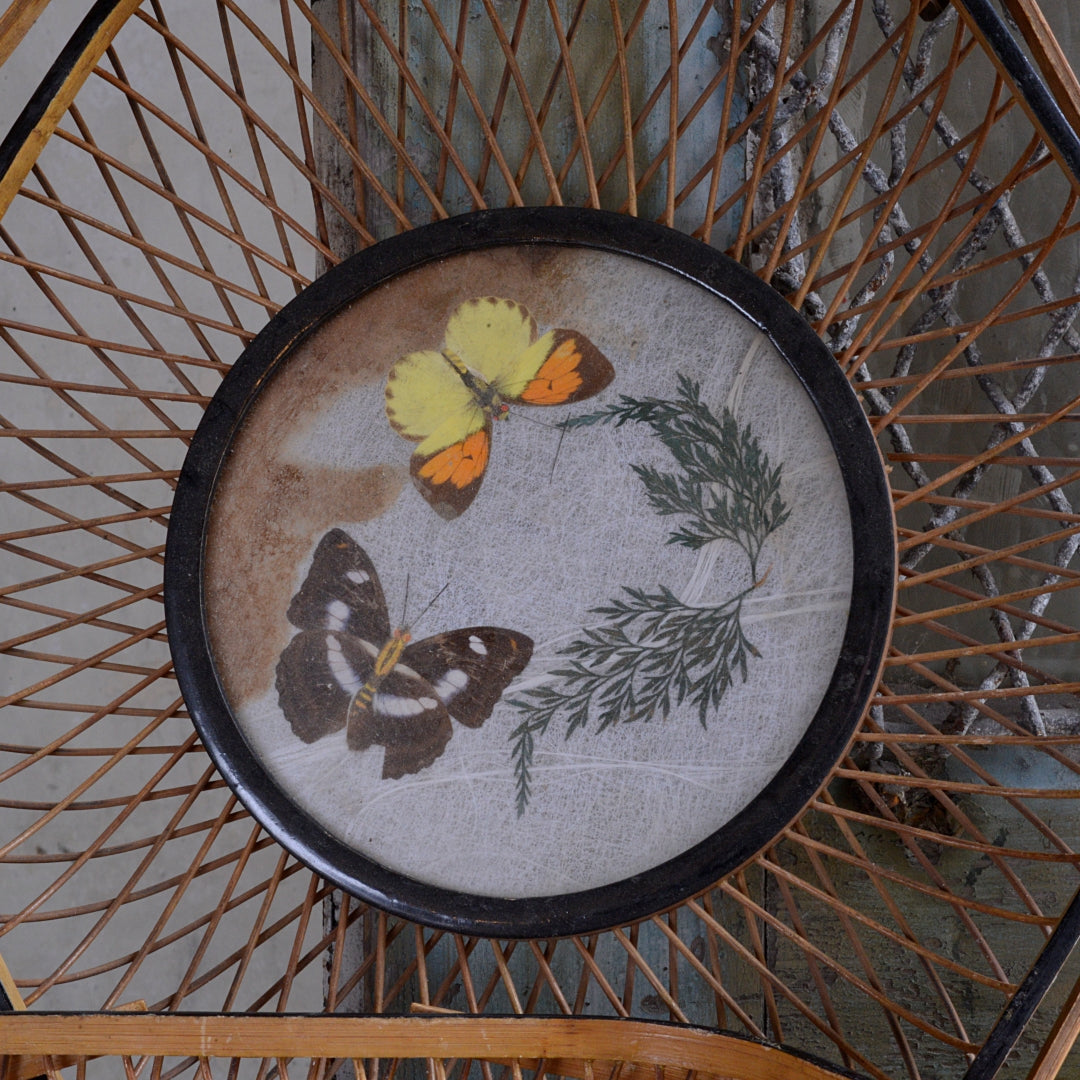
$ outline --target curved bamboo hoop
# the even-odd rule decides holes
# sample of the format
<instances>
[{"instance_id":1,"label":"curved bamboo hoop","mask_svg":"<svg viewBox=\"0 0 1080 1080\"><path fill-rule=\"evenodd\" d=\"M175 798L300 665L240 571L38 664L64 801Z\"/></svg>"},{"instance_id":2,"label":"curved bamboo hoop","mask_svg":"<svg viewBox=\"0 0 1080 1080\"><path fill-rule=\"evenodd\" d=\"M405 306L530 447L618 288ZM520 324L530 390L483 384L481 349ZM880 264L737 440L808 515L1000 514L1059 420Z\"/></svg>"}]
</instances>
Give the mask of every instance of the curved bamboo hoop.
<instances>
[{"instance_id":1,"label":"curved bamboo hoop","mask_svg":"<svg viewBox=\"0 0 1080 1080\"><path fill-rule=\"evenodd\" d=\"M39 99L49 97L43 113L26 133L21 133L21 146L0 177L0 219L4 214L36 162L41 151L84 83L128 18L137 10L142 0L120 0L98 21L93 11L87 18L86 27L90 32L74 38L70 67L63 77L51 82L47 79L38 90ZM49 0L38 0L33 4L25 7L17 0L5 14L4 23L0 23L0 63L7 59Z\"/></svg>"},{"instance_id":2,"label":"curved bamboo hoop","mask_svg":"<svg viewBox=\"0 0 1080 1080\"><path fill-rule=\"evenodd\" d=\"M37 101L39 109L0 182L2 268L18 272L51 316L0 315L0 339L18 370L0 369L5 393L39 393L56 408L0 420L0 437L54 469L0 486L30 517L0 534L1 549L30 567L0 588L0 602L27 619L0 651L35 671L4 703L72 722L30 746L3 745L0 805L20 822L0 839L5 872L56 867L48 886L4 913L0 934L46 937L70 923L89 927L61 956L16 974L32 1008L71 988L109 983L93 1003L115 1008L155 957L192 945L176 985L163 986L152 1008L171 1011L233 977L219 1001L230 1011L258 958L290 935L274 978L244 1005L287 1009L292 984L326 964L328 1011L362 994L373 1012L408 1006L631 1014L648 1007L687 1025L702 1014L756 1036L824 1045L849 1066L876 1077L925 1074L934 1053L966 1063L986 1035L956 1001L981 995L998 1009L1019 991L1002 949L1024 934L1026 957L1058 926L1080 862L1074 836L1046 808L1080 798L1079 736L1036 726L1041 707L1079 689L1060 659L1074 651L1080 628L1049 604L1080 585L1075 567L1077 458L1040 441L1074 423L1079 403L1024 380L1071 380L1080 351L1070 320L1080 289L1060 282L1059 251L1076 237L1076 181L1038 148L1042 130L995 162L995 139L1024 109L1007 68L987 90L987 116L955 129L951 77L982 54L948 12L928 30L911 14L871 24L871 3L843 0L818 27L797 27L791 0L735 1L727 33L708 4L690 25L679 5L662 3L665 60L641 101L629 84L649 5L600 4L613 29L609 59L592 83L572 59L590 26L583 3L551 25L560 60L538 88L529 85L525 3L505 28L494 4L483 5L502 77L489 102L471 66L469 4L437 33L457 111L428 98L410 66L407 33L366 0L394 101L374 101L333 30L318 32L303 4L275 37L246 5L220 0L223 63L215 70L153 4L115 4ZM578 169L585 198L683 224L696 197L705 201L688 231L715 241L730 220L732 246L815 320L866 401L893 470L902 570L894 647L873 709L829 788L747 869L677 910L601 936L520 944L454 939L342 901L337 921L317 930L330 891L274 850L204 767L180 783L170 771L200 758L178 702L139 696L168 685L168 663L123 651L130 644L160 646L163 628L138 605L157 603L158 587L126 572L160 567L159 528L192 424L232 354L312 272L296 252L336 261L328 220L336 214L363 244L377 235L380 200L393 229L450 209L458 179L473 200L524 201L534 174L543 198L567 201ZM75 94L90 73L136 117L150 159L160 131L202 157L220 208L175 190L161 172L140 171L97 140ZM246 98L234 36L245 32L296 96L298 133L292 145ZM120 11L162 48L190 114L182 118L124 78ZM244 119L253 165L246 171L204 134L190 89L197 78ZM336 116L301 77L297 55L314 32L354 92L349 109ZM70 152L109 189L117 212L99 217L64 196L45 144ZM57 266L18 234L18 210L49 215L87 259L80 270ZM147 940L94 950L134 905L159 902L165 911ZM131 857L114 893L77 907L62 897L67 882ZM137 221L128 184L177 217L190 246L171 246ZM112 814L74 853L33 847L54 825ZM176 799L178 810L160 836L126 833L127 816L149 799ZM315 222L273 192L271 152L308 186ZM311 166L320 132L342 148L354 199ZM893 1041L890 1064L875 1059L851 1029L849 1008L871 1014ZM1064 779L1001 779L992 754L1022 750ZM18 784L43 762L79 773L59 795L28 794ZM152 288L117 281L98 246L116 245L146 268ZM411 155L405 102L413 102L435 139L431 169ZM72 611L49 592L77 578L108 591L98 607ZM1075 1031L1074 1000L1036 1068L1053 1076ZM0 58L14 49L42 0L0 18ZM119 637L82 656L49 638L83 626ZM235 245L240 270L217 267L198 244L202 229ZM219 957L214 932L232 917L251 917L249 940ZM244 232L237 199L269 215L279 247ZM118 462L96 473L79 466L83 438L116 448ZM106 330L64 305L70 295L119 313L119 328ZM1053 207L1049 224L1027 232L1022 201L1034 186ZM131 788L103 793L95 781L130 764L154 763ZM109 697L71 689L83 672L129 679ZM716 65L697 83L679 76L711 34ZM884 88L861 132L853 105L875 71ZM1032 327L1023 350L1002 359L988 344L1012 327ZM222 878L213 909L172 915L195 890ZM959 931L954 942L924 931L911 918L919 904ZM1075 106L1075 83L1041 37L1055 73L1063 109ZM48 544L83 536L109 548L60 558ZM990 805L1015 816L1029 832L998 840ZM372 947L361 963L342 960L347 931L357 928ZM694 158L684 151L702 117L710 117L709 152ZM991 892L953 876L963 858L998 884ZM972 409L934 399L978 386L989 402ZM157 341L155 319L176 321L194 345ZM361 146L369 135L397 157L382 174ZM523 91L525 143L501 142ZM193 844L183 863L149 879L176 841ZM121 401L140 407L146 420L109 423L109 408ZM171 381L131 376L125 365L154 361ZM70 348L95 375L49 367ZM986 538L983 528L1007 520L1019 530L1008 542ZM730 162L750 142L762 148L732 181ZM898 964L922 998L916 1004L891 984ZM213 304L185 303L179 282L205 288ZM943 448L937 431L949 424L971 445ZM845 24L881 32L861 51ZM986 663L975 684L956 673L964 662ZM65 499L100 495L103 504L83 513ZM563 157L545 139L549 124L566 134ZM824 911L837 937L820 937L810 923ZM406 204L410 185L431 204L419 212ZM100 720L122 722L122 734L96 735ZM935 212L917 214L921 190L930 190ZM978 476L1004 477L992 494L978 488ZM981 302L962 311L952 298L967 291ZM891 178L880 147L898 145ZM484 148L474 163L465 151L470 137ZM1053 869L1053 895L1035 881ZM742 84L749 56L756 85Z\"/></svg>"},{"instance_id":3,"label":"curved bamboo hoop","mask_svg":"<svg viewBox=\"0 0 1080 1080\"><path fill-rule=\"evenodd\" d=\"M58 1015L25 1013L0 1017L0 1042L14 1058L3 1080L26 1080L51 1057L53 1067L64 1067L92 1057L139 1057L152 1047L155 1054L196 1058L297 1058L318 1061L373 1059L445 1059L514 1064L519 1068L542 1068L548 1075L586 1078L614 1074L629 1080L654 1080L659 1075L676 1080L695 1074L732 1080L840 1080L852 1076L786 1050L713 1031L636 1021L569 1018L251 1016L171 1016L122 1014Z\"/></svg>"},{"instance_id":4,"label":"curved bamboo hoop","mask_svg":"<svg viewBox=\"0 0 1080 1080\"><path fill-rule=\"evenodd\" d=\"M0 66L4 64L49 4L50 0L12 0L9 6L0 17Z\"/></svg>"}]
</instances>

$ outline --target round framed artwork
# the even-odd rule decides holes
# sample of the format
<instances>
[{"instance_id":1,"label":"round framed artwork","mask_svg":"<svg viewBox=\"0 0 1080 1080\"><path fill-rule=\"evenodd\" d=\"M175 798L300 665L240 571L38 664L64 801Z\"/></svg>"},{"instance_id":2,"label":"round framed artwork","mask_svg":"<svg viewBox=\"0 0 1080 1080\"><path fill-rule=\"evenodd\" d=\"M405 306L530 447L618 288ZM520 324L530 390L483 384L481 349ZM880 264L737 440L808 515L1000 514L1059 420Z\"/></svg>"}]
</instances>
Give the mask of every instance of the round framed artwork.
<instances>
[{"instance_id":1,"label":"round framed artwork","mask_svg":"<svg viewBox=\"0 0 1080 1080\"><path fill-rule=\"evenodd\" d=\"M332 882L387 911L466 934L551 937L606 928L664 909L715 881L767 845L816 793L845 749L876 684L890 629L895 576L894 529L884 467L857 398L823 344L790 305L745 269L703 244L656 224L595 211L542 208L483 212L419 228L368 249L325 274L273 318L230 370L195 436L176 493L165 560L168 631L181 689L204 743L232 789L278 841Z\"/></svg>"}]
</instances>

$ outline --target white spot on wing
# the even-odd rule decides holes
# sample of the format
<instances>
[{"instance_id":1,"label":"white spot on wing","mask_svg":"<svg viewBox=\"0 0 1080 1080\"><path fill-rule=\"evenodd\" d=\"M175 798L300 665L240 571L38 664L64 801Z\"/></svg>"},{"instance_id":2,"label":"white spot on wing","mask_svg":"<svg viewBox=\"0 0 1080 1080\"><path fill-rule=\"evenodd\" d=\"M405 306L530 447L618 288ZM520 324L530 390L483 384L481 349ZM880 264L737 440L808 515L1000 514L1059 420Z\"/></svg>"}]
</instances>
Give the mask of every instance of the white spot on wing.
<instances>
[{"instance_id":1,"label":"white spot on wing","mask_svg":"<svg viewBox=\"0 0 1080 1080\"><path fill-rule=\"evenodd\" d=\"M370 575L363 571L354 569L348 571L346 575L349 580L358 585L362 585L370 580Z\"/></svg>"},{"instance_id":2,"label":"white spot on wing","mask_svg":"<svg viewBox=\"0 0 1080 1080\"><path fill-rule=\"evenodd\" d=\"M437 706L438 702L426 697L422 698L414 698L382 693L376 693L372 705L375 710L383 715L398 718L415 716Z\"/></svg>"},{"instance_id":3,"label":"white spot on wing","mask_svg":"<svg viewBox=\"0 0 1080 1080\"><path fill-rule=\"evenodd\" d=\"M336 599L327 604L326 614L327 629L337 631L345 630L350 612L348 605L343 601Z\"/></svg>"},{"instance_id":4,"label":"white spot on wing","mask_svg":"<svg viewBox=\"0 0 1080 1080\"><path fill-rule=\"evenodd\" d=\"M471 635L469 641L469 646L472 651L482 656L487 655L488 651L483 641L477 635Z\"/></svg>"},{"instance_id":5,"label":"white spot on wing","mask_svg":"<svg viewBox=\"0 0 1080 1080\"><path fill-rule=\"evenodd\" d=\"M433 687L436 693L443 702L448 702L467 686L469 681L467 674L459 669L450 669Z\"/></svg>"},{"instance_id":6,"label":"white spot on wing","mask_svg":"<svg viewBox=\"0 0 1080 1080\"><path fill-rule=\"evenodd\" d=\"M326 637L328 667L335 680L345 693L351 696L364 686L364 681L354 670L342 651L341 644L335 636L329 633Z\"/></svg>"}]
</instances>

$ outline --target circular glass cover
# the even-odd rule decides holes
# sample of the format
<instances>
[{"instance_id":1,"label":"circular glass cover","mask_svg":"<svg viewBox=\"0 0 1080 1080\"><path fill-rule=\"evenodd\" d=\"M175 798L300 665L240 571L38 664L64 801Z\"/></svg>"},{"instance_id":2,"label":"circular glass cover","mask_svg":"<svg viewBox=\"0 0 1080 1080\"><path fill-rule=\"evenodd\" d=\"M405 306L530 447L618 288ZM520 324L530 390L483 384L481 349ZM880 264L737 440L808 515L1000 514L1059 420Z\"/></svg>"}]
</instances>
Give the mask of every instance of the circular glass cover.
<instances>
[{"instance_id":1,"label":"circular glass cover","mask_svg":"<svg viewBox=\"0 0 1080 1080\"><path fill-rule=\"evenodd\" d=\"M782 299L720 253L656 225L589 211L493 211L416 230L364 252L325 275L271 321L227 377L193 443L176 501L167 557L168 623L182 689L208 749L245 804L291 851L352 893L418 920L476 933L547 936L600 928L668 906L743 862L780 832L830 773L872 692L887 636L894 578L893 527L881 461L856 399L824 346Z\"/></svg>"}]
</instances>

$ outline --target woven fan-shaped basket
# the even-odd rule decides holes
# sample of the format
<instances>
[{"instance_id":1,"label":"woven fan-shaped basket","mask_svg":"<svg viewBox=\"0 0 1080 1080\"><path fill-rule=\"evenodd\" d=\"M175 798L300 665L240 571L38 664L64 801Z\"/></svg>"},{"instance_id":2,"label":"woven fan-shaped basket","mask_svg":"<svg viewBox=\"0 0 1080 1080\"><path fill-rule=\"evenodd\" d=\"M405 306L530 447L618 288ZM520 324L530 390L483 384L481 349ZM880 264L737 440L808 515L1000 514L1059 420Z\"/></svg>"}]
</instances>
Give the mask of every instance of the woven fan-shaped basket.
<instances>
[{"instance_id":1,"label":"woven fan-shaped basket","mask_svg":"<svg viewBox=\"0 0 1080 1080\"><path fill-rule=\"evenodd\" d=\"M791 1075L750 1051L741 1065L663 1052L669 1028L643 1056L592 1043L457 1043L449 1028L395 1028L386 1046L319 1023L345 1012L631 1018L726 1030L873 1078L993 1076L1012 1047L1006 1075L1052 1077L1071 1041L1066 979L1042 999L1077 935L1080 644L1077 418L1080 413L1077 84L1029 0L1009 2L1020 36L983 0L924 6L904 0L564 0L283 1L279 4L100 0L75 32L61 8L17 3L0 21L4 105L14 125L0 149L0 425L4 467L0 545L4 721L0 741L0 949L28 1011L146 1009L159 1017L88 1017L86 1030L42 1016L0 1016L0 1048L22 1054L125 1055L129 1075L234 1075L231 1055L262 1057L259 1076L301 1068L325 1076L344 1058L430 1057L435 1076L461 1055L546 1071L545 1054L579 1061L565 1073L592 1077L603 1060L743 1076ZM276 311L344 256L422 223L489 206L584 205L657 220L724 250L780 292L813 326L860 397L889 469L900 563L892 642L879 687L848 753L800 815L744 867L666 913L590 936L505 942L422 928L343 896L280 848L240 805L205 755L178 692L164 631L161 566L170 505L190 438L225 371ZM173 1018L192 1011L266 1017L247 1042L245 1022ZM1067 1018L1040 1054L1056 1016Z\"/></svg>"}]
</instances>

